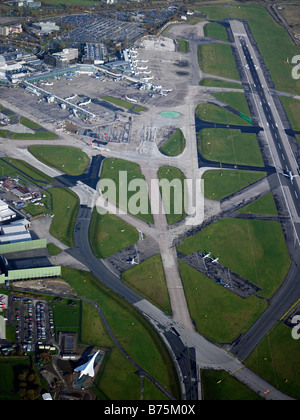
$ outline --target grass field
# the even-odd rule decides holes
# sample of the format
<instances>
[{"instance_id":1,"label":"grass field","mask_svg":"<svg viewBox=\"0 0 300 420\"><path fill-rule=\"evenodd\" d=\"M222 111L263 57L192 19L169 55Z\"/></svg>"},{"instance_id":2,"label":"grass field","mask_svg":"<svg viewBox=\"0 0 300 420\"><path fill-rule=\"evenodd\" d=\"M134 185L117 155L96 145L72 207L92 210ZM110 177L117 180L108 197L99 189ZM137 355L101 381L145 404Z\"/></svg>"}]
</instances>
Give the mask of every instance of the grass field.
<instances>
[{"instance_id":1,"label":"grass field","mask_svg":"<svg viewBox=\"0 0 300 420\"><path fill-rule=\"evenodd\" d=\"M200 120L223 124L232 125L249 125L251 124L239 116L219 106L213 104L207 103L202 103L197 106L196 110L196 114Z\"/></svg>"},{"instance_id":2,"label":"grass field","mask_svg":"<svg viewBox=\"0 0 300 420\"><path fill-rule=\"evenodd\" d=\"M284 107L292 127L294 130L299 131L300 129L300 102L299 100L287 97L280 97L280 99Z\"/></svg>"},{"instance_id":3,"label":"grass field","mask_svg":"<svg viewBox=\"0 0 300 420\"><path fill-rule=\"evenodd\" d=\"M201 86L214 87L228 88L239 89L243 90L243 86L241 84L223 81L221 80L207 78L200 80L200 84Z\"/></svg>"},{"instance_id":4,"label":"grass field","mask_svg":"<svg viewBox=\"0 0 300 420\"><path fill-rule=\"evenodd\" d=\"M77 176L82 174L88 165L89 163L89 158L87 154L76 148L63 146L33 145L28 148L29 152L39 160L47 165L55 168L69 175Z\"/></svg>"},{"instance_id":5,"label":"grass field","mask_svg":"<svg viewBox=\"0 0 300 420\"><path fill-rule=\"evenodd\" d=\"M139 238L139 234L135 228L120 219L116 216L111 214L100 215L94 207L89 230L89 237L91 248L94 254L98 258L106 258L138 242Z\"/></svg>"},{"instance_id":6,"label":"grass field","mask_svg":"<svg viewBox=\"0 0 300 420\"><path fill-rule=\"evenodd\" d=\"M203 44L198 47L198 58L200 67L202 71L209 74L213 74L217 76L224 77L235 80L239 81L240 79L239 75L232 52L230 45L222 44Z\"/></svg>"},{"instance_id":7,"label":"grass field","mask_svg":"<svg viewBox=\"0 0 300 420\"><path fill-rule=\"evenodd\" d=\"M276 215L278 214L276 206L273 197L272 193L271 192L256 200L255 201L239 210L237 211L241 213L255 214L272 215Z\"/></svg>"},{"instance_id":8,"label":"grass field","mask_svg":"<svg viewBox=\"0 0 300 420\"><path fill-rule=\"evenodd\" d=\"M165 181L165 185L170 185L170 189L162 185L160 189L161 193L167 220L168 224L171 225L185 218L186 214L184 206L185 202L185 196L184 183L185 177L182 171L176 167L168 166L161 166L158 171L158 178L160 183Z\"/></svg>"},{"instance_id":9,"label":"grass field","mask_svg":"<svg viewBox=\"0 0 300 420\"><path fill-rule=\"evenodd\" d=\"M236 170L223 170L209 170L204 173L202 177L204 181L204 194L206 198L219 201L228 196L238 191L247 186L252 184L266 176L265 172L244 171Z\"/></svg>"},{"instance_id":10,"label":"grass field","mask_svg":"<svg viewBox=\"0 0 300 420\"><path fill-rule=\"evenodd\" d=\"M153 218L151 213L150 202L148 196L148 192L146 188L145 179L138 164L120 159L108 158L103 161L100 180L112 180L115 187L116 194L112 194L109 198L108 195L111 192L102 191L104 196L108 198L110 202L125 210L146 222L153 223ZM138 184L140 180L144 187L142 190ZM127 191L130 184L134 191ZM124 177L120 178L121 172L125 172Z\"/></svg>"},{"instance_id":11,"label":"grass field","mask_svg":"<svg viewBox=\"0 0 300 420\"><path fill-rule=\"evenodd\" d=\"M158 254L123 273L121 279L126 284L162 310L169 315L171 315L171 308L167 289L165 279L163 267L160 254Z\"/></svg>"},{"instance_id":12,"label":"grass field","mask_svg":"<svg viewBox=\"0 0 300 420\"><path fill-rule=\"evenodd\" d=\"M0 379L0 401L9 400L20 400L20 397L16 388L16 380L15 375L17 375L22 369L30 366L30 357L15 357L11 358L0 358L0 368L1 372Z\"/></svg>"},{"instance_id":13,"label":"grass field","mask_svg":"<svg viewBox=\"0 0 300 420\"><path fill-rule=\"evenodd\" d=\"M264 58L277 89L295 94L300 94L300 85L298 81L293 79L291 75L293 66L291 62L292 57L299 54L299 48L293 44L289 36L286 32L284 28L276 24L263 5L256 5L252 4L248 5L237 3L239 4L233 4L205 6L200 6L196 8L207 16L210 20L222 20L225 18L235 18L247 20L249 24L259 48Z\"/></svg>"},{"instance_id":14,"label":"grass field","mask_svg":"<svg viewBox=\"0 0 300 420\"><path fill-rule=\"evenodd\" d=\"M204 129L199 131L198 138L198 147L199 151L204 158L208 160L217 161L227 163L231 163L239 165L250 165L263 167L264 165L257 139L256 134L252 133L243 133L239 130L233 129Z\"/></svg>"},{"instance_id":15,"label":"grass field","mask_svg":"<svg viewBox=\"0 0 300 420\"><path fill-rule=\"evenodd\" d=\"M48 183L49 184L53 183L54 179L48 176L32 166L26 162L18 159L10 158L4 158L0 163L0 169L2 173L2 176L8 175L12 175L16 174L26 179L31 183L36 185L43 186ZM14 168L9 165L4 164L9 163L14 166Z\"/></svg>"},{"instance_id":16,"label":"grass field","mask_svg":"<svg viewBox=\"0 0 300 420\"><path fill-rule=\"evenodd\" d=\"M266 335L246 361L246 365L253 371L267 380L280 390L298 400L300 399L299 379L300 371L299 348L299 340L294 340L291 335L291 328L280 322Z\"/></svg>"},{"instance_id":17,"label":"grass field","mask_svg":"<svg viewBox=\"0 0 300 420\"><path fill-rule=\"evenodd\" d=\"M243 92L239 93L240 92L222 92L218 93L214 93L213 96L217 99L223 102L232 107L238 111L248 116L250 116L250 112L246 98Z\"/></svg>"},{"instance_id":18,"label":"grass field","mask_svg":"<svg viewBox=\"0 0 300 420\"><path fill-rule=\"evenodd\" d=\"M203 399L205 401L228 401L233 400L237 401L246 400L262 400L262 398L228 373L224 371L210 370L201 370L202 387Z\"/></svg>"},{"instance_id":19,"label":"grass field","mask_svg":"<svg viewBox=\"0 0 300 420\"><path fill-rule=\"evenodd\" d=\"M116 98L109 96L104 96L100 98L114 104L122 107L126 109L129 109L134 108L134 111L139 112L145 111L146 109L146 108L140 105L132 103L128 101L121 99Z\"/></svg>"},{"instance_id":20,"label":"grass field","mask_svg":"<svg viewBox=\"0 0 300 420\"><path fill-rule=\"evenodd\" d=\"M186 141L181 129L178 129L160 146L159 151L162 153L167 156L177 156L181 154L184 150L185 149Z\"/></svg>"},{"instance_id":21,"label":"grass field","mask_svg":"<svg viewBox=\"0 0 300 420\"><path fill-rule=\"evenodd\" d=\"M211 22L213 23L209 23L204 26L204 35L207 37L216 38L220 40L227 41L228 41L228 38L226 30L223 26L215 22Z\"/></svg>"},{"instance_id":22,"label":"grass field","mask_svg":"<svg viewBox=\"0 0 300 420\"><path fill-rule=\"evenodd\" d=\"M50 234L58 239L67 246L72 247L74 246L74 230L80 204L78 196L70 190L66 188L51 188L46 191L50 195L49 199L51 200L50 204L48 201L48 206L50 206L50 210L54 215L54 217L50 229Z\"/></svg>"},{"instance_id":23,"label":"grass field","mask_svg":"<svg viewBox=\"0 0 300 420\"><path fill-rule=\"evenodd\" d=\"M230 290L223 287L188 265L179 260L179 268L190 313L192 318L196 325L197 331L208 339L218 343L228 343L234 340L240 334L246 331L266 308L266 302L254 297L243 299L231 292Z\"/></svg>"},{"instance_id":24,"label":"grass field","mask_svg":"<svg viewBox=\"0 0 300 420\"><path fill-rule=\"evenodd\" d=\"M219 257L220 263L257 285L262 289L259 293L261 296L270 297L275 293L285 278L290 266L290 259L281 226L278 222L235 219L224 218L210 225L199 233L184 240L184 244L178 247L179 251L187 255L197 251L206 252L211 252L215 257Z\"/></svg>"}]
</instances>

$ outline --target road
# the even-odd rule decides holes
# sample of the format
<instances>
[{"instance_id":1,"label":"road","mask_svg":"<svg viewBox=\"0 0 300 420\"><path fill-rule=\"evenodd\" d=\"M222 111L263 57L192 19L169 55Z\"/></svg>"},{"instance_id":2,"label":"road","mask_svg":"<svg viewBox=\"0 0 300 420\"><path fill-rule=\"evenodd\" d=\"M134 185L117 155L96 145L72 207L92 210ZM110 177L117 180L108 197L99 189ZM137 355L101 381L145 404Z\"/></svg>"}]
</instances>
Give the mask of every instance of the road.
<instances>
[{"instance_id":1,"label":"road","mask_svg":"<svg viewBox=\"0 0 300 420\"><path fill-rule=\"evenodd\" d=\"M300 244L300 200L300 189L299 166L291 147L272 95L270 94L269 87L262 69L261 60L257 57L256 52L252 45L242 22L235 21L231 21L231 27L239 54L252 94L263 131L264 136L270 152L273 165L277 173L278 184L282 192L287 210L288 210L293 228L298 247ZM289 171L298 176L292 180L288 180L283 174L287 175Z\"/></svg>"},{"instance_id":2,"label":"road","mask_svg":"<svg viewBox=\"0 0 300 420\"><path fill-rule=\"evenodd\" d=\"M201 391L199 370L203 368L218 369L223 369L240 380L260 395L268 399L290 399L247 368L241 360L234 355L207 340L190 327L189 320L186 322L178 312L178 319L169 317L122 283L120 279L100 260L94 257L89 245L88 234L92 208L95 201L95 189L90 186L76 182L76 186L71 180L63 178L65 182L70 182L70 188L76 188L76 193L81 197L81 205L75 229L75 247L67 251L75 258L87 267L98 279L133 305L153 324L170 350L181 380L183 399L201 399ZM189 88L184 104L173 108L182 114L181 126L187 141L187 146L184 152L180 157L172 159L172 164L178 165L189 179L198 180L199 174L196 135L194 123L194 110L199 101L199 94L204 92L201 87L194 85ZM163 164L168 164L171 160L155 153L153 147L149 147L149 154L140 152L122 152L122 157L143 164L144 171ZM6 142L5 149L9 155L23 159L28 156L28 162L35 165L51 176L60 177L62 174L39 163L24 148L15 148L11 142ZM247 340L240 340L241 346L241 353L255 347L255 342L259 339L256 328L253 333L245 336ZM155 227L157 230L156 234L164 234L165 221L159 219ZM200 78L200 71L196 64L194 56L193 81ZM261 337L269 330L270 324L260 322ZM137 123L140 127L149 125L149 116L145 115L145 121L138 120ZM171 250L168 254L166 246L165 267L169 258L173 256ZM192 45L190 54L196 52L196 40ZM277 322L272 318L267 317L269 322ZM173 302L173 307L176 307L177 297ZM74 145L74 140L70 138L69 143ZM289 283L285 282L284 287L288 288ZM267 132L267 119L264 126ZM291 295L286 295L288 301ZM157 116L161 110L157 109ZM78 141L75 146L80 147ZM115 156L121 156L117 152ZM269 390L266 396L265 390ZM188 29L194 31L193 27Z\"/></svg>"}]
</instances>

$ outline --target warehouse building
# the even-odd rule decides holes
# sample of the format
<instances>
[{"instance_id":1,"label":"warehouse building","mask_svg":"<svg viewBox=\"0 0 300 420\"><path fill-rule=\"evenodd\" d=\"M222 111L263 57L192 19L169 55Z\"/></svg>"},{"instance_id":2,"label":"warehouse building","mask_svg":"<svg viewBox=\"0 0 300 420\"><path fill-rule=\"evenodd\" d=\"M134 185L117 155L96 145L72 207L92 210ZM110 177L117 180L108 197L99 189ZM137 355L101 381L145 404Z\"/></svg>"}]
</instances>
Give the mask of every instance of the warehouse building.
<instances>
[{"instance_id":1,"label":"warehouse building","mask_svg":"<svg viewBox=\"0 0 300 420\"><path fill-rule=\"evenodd\" d=\"M12 210L9 207L7 203L6 203L2 200L0 200L0 222L2 222L14 219L15 217L16 219L16 213Z\"/></svg>"}]
</instances>

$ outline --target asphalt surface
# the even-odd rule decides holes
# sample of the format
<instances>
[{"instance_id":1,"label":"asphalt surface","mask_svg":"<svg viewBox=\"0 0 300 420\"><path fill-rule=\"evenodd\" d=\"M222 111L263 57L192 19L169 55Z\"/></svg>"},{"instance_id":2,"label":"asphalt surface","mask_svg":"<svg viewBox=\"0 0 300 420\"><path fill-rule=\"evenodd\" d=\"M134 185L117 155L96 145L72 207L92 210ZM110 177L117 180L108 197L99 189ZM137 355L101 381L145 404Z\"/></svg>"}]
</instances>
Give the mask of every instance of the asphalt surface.
<instances>
[{"instance_id":1,"label":"asphalt surface","mask_svg":"<svg viewBox=\"0 0 300 420\"><path fill-rule=\"evenodd\" d=\"M272 176L273 190L278 189L281 201L282 213L288 216L282 223L292 261L289 272L283 284L269 302L269 307L245 334L241 335L233 344L230 349L231 353L237 356L242 360L246 359L267 333L300 297L300 286L298 281L300 273L299 263L300 259L299 238L299 200L300 194L298 177L291 180L283 175L292 170L294 175L299 173L298 164L287 136L278 110L270 93L271 84L269 75L264 76L266 72L262 58L256 56L256 52L248 37L248 33L241 22L232 22L232 30L235 35L241 61L244 66L245 73L260 120L260 124L263 126L265 139L270 151L271 160L277 173Z\"/></svg>"}]
</instances>

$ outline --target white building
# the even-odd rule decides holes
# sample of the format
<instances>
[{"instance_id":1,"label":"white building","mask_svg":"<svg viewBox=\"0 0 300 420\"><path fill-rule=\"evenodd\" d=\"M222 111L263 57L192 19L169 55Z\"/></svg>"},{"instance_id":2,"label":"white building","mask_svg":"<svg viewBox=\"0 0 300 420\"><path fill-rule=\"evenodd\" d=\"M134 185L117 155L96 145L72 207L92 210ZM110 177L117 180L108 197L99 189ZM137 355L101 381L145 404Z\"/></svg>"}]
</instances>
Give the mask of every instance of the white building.
<instances>
[{"instance_id":1,"label":"white building","mask_svg":"<svg viewBox=\"0 0 300 420\"><path fill-rule=\"evenodd\" d=\"M0 222L1 222L5 221L10 220L16 217L16 213L10 209L6 203L2 200L0 200Z\"/></svg>"}]
</instances>

